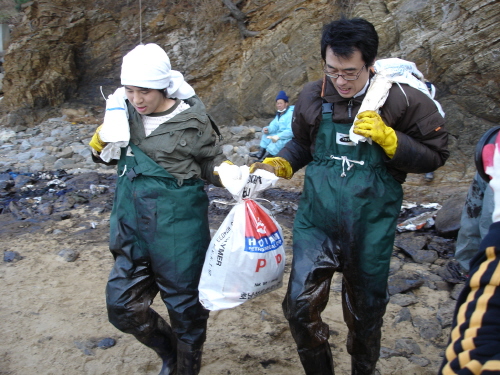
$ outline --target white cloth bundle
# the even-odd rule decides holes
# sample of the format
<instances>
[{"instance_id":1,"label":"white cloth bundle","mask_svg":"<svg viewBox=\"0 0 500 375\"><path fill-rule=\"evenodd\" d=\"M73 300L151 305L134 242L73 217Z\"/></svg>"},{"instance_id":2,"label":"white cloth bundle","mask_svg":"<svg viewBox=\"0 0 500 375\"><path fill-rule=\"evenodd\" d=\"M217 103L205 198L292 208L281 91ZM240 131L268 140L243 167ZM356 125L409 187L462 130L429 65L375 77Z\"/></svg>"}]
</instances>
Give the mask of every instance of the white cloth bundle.
<instances>
[{"instance_id":1,"label":"white cloth bundle","mask_svg":"<svg viewBox=\"0 0 500 375\"><path fill-rule=\"evenodd\" d=\"M425 94L434 101L441 115L444 117L445 115L439 102L434 99L435 89L431 84L431 92L425 82L423 74L417 68L415 63L396 58L385 59L377 60L374 65L375 71L375 75L372 79L365 97L357 114L367 110L377 111L382 107L386 100L393 83L399 84L403 83L417 89ZM353 132L354 124L350 130L350 139L355 143L367 141L366 137L357 134ZM354 121L358 120L356 116Z\"/></svg>"},{"instance_id":2,"label":"white cloth bundle","mask_svg":"<svg viewBox=\"0 0 500 375\"><path fill-rule=\"evenodd\" d=\"M104 122L99 134L100 139L108 144L103 149L99 157L106 162L110 162L111 159L120 159L121 148L127 146L130 139L130 132L128 120L128 114L126 102L125 88L120 86L114 93L110 95L106 101L106 110L104 118Z\"/></svg>"}]
</instances>

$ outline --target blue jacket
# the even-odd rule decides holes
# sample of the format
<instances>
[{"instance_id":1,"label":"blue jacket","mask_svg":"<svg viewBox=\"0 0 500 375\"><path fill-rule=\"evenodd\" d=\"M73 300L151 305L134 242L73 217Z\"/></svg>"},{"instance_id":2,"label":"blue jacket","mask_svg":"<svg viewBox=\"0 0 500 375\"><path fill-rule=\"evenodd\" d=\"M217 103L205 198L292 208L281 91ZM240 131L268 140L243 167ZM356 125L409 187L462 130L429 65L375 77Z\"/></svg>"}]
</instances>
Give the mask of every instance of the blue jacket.
<instances>
[{"instance_id":1,"label":"blue jacket","mask_svg":"<svg viewBox=\"0 0 500 375\"><path fill-rule=\"evenodd\" d=\"M277 155L278 153L284 146L293 136L293 134L291 126L294 108L294 105L288 107L285 113L280 116L276 115L275 117L268 126L269 134L263 134L264 138L268 136L276 135L281 138L275 143L270 141L266 148L269 153L273 155Z\"/></svg>"}]
</instances>

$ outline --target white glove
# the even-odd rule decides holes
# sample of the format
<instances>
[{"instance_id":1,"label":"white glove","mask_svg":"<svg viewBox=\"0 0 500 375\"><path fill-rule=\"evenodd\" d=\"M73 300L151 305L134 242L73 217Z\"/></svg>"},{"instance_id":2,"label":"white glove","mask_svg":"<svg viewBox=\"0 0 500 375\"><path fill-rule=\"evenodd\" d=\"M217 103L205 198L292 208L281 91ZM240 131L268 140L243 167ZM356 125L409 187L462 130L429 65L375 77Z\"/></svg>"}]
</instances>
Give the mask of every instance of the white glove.
<instances>
[{"instance_id":1,"label":"white glove","mask_svg":"<svg viewBox=\"0 0 500 375\"><path fill-rule=\"evenodd\" d=\"M276 143L280 138L279 136L275 135L273 136L268 136L267 138L272 140L273 143Z\"/></svg>"}]
</instances>

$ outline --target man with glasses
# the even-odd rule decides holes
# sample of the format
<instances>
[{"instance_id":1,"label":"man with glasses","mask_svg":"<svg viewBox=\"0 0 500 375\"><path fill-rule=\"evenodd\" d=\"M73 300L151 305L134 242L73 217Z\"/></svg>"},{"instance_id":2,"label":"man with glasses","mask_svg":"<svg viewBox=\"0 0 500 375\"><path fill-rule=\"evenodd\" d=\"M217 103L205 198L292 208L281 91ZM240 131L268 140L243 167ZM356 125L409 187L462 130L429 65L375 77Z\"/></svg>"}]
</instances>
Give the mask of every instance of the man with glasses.
<instances>
[{"instance_id":1,"label":"man with glasses","mask_svg":"<svg viewBox=\"0 0 500 375\"><path fill-rule=\"evenodd\" d=\"M382 321L388 301L387 282L396 226L403 195L401 184L405 181L406 173L424 173L432 171L444 164L449 155L444 120L433 100L420 91L404 84L393 85L384 104L379 112L371 111L358 112L374 74L372 70L378 47L378 36L372 24L363 19L342 19L324 26L321 45L325 76L320 80L309 83L304 87L296 103L292 125L294 136L276 156L252 165L251 171L260 168L269 170L281 177L291 178L294 172L307 165L303 192L294 223L292 268L283 310L298 348L298 353L306 374L311 375L335 374L329 342L329 327L320 317L328 302L332 276L337 271L342 272L342 302L344 319L348 327L347 348L352 360L352 374L365 375L375 374L377 361L379 357ZM354 143L348 134L354 122L354 133L369 138L366 142Z\"/></svg>"}]
</instances>

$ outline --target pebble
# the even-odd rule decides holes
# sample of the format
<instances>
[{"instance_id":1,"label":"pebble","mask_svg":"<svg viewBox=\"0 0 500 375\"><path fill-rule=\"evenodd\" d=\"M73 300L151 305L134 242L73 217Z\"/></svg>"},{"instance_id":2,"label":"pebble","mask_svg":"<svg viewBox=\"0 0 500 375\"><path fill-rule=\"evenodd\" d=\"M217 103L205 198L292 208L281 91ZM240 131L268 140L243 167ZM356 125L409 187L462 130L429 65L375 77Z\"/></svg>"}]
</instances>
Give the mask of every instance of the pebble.
<instances>
[{"instance_id":1,"label":"pebble","mask_svg":"<svg viewBox=\"0 0 500 375\"><path fill-rule=\"evenodd\" d=\"M442 331L442 328L437 318L426 319L419 316L417 316L412 319L413 324L419 331L420 336L426 340L434 339L440 335ZM414 354L420 354L419 352Z\"/></svg>"},{"instance_id":2,"label":"pebble","mask_svg":"<svg viewBox=\"0 0 500 375\"><path fill-rule=\"evenodd\" d=\"M13 263L23 259L23 255L22 257L17 251L5 251L4 254L4 259L3 257L4 262L11 263Z\"/></svg>"},{"instance_id":3,"label":"pebble","mask_svg":"<svg viewBox=\"0 0 500 375\"><path fill-rule=\"evenodd\" d=\"M390 276L388 280L388 291L390 295L394 295L398 293L403 293L408 291L412 289L416 289L423 285L424 281L421 275L416 272L400 271L394 275Z\"/></svg>"},{"instance_id":4,"label":"pebble","mask_svg":"<svg viewBox=\"0 0 500 375\"><path fill-rule=\"evenodd\" d=\"M450 296L453 300L457 300L460 294L464 288L466 286L463 284L455 284L450 294Z\"/></svg>"},{"instance_id":5,"label":"pebble","mask_svg":"<svg viewBox=\"0 0 500 375\"><path fill-rule=\"evenodd\" d=\"M70 262L74 262L79 256L79 252L71 249L64 249L60 251L59 251L57 255L58 257L57 259L61 261Z\"/></svg>"},{"instance_id":6,"label":"pebble","mask_svg":"<svg viewBox=\"0 0 500 375\"><path fill-rule=\"evenodd\" d=\"M112 338L104 338L97 343L97 347L103 349L107 349L114 346L116 343L116 341Z\"/></svg>"},{"instance_id":7,"label":"pebble","mask_svg":"<svg viewBox=\"0 0 500 375\"><path fill-rule=\"evenodd\" d=\"M270 314L266 311L265 310L261 310L260 316L262 321L266 321L266 320L268 321L273 319L270 318L272 318Z\"/></svg>"},{"instance_id":8,"label":"pebble","mask_svg":"<svg viewBox=\"0 0 500 375\"><path fill-rule=\"evenodd\" d=\"M393 325L394 326L401 322L407 321L411 322L412 318L411 312L408 307L403 307L396 316L394 320Z\"/></svg>"},{"instance_id":9,"label":"pebble","mask_svg":"<svg viewBox=\"0 0 500 375\"><path fill-rule=\"evenodd\" d=\"M91 340L79 341L74 341L75 346L82 351L85 355L89 356L93 356L95 355L92 349L96 348L98 346L97 345L94 339L89 339Z\"/></svg>"},{"instance_id":10,"label":"pebble","mask_svg":"<svg viewBox=\"0 0 500 375\"><path fill-rule=\"evenodd\" d=\"M395 245L397 247L403 251L412 258L415 262L420 263L433 263L438 257L438 253L433 250L424 250L427 244L427 236L416 236L411 233L403 233L396 238Z\"/></svg>"},{"instance_id":11,"label":"pebble","mask_svg":"<svg viewBox=\"0 0 500 375\"><path fill-rule=\"evenodd\" d=\"M417 297L412 294L399 294L399 293L390 297L390 303L396 304L400 306L405 307L417 303L418 301Z\"/></svg>"},{"instance_id":12,"label":"pebble","mask_svg":"<svg viewBox=\"0 0 500 375\"><path fill-rule=\"evenodd\" d=\"M88 144L98 125L98 118L95 124L68 122L64 117L49 119L31 128L21 128L16 131L12 129L0 129L0 170L9 170L33 173L44 171L52 171L63 170L70 174L88 173L94 171L101 173L115 173L116 167L93 163L91 155L91 149ZM260 141L262 127L246 124L240 126L226 127L220 129L224 139L221 143L222 149L227 158L237 165L249 164L253 161L247 154L252 150L258 149ZM29 181L29 177L19 177Z\"/></svg>"},{"instance_id":13,"label":"pebble","mask_svg":"<svg viewBox=\"0 0 500 375\"><path fill-rule=\"evenodd\" d=\"M380 358L386 358L397 357L402 356L402 353L400 351L392 349L393 348L384 347L382 346L380 350Z\"/></svg>"},{"instance_id":14,"label":"pebble","mask_svg":"<svg viewBox=\"0 0 500 375\"><path fill-rule=\"evenodd\" d=\"M431 362L427 359L422 357L416 356L412 356L408 359L412 362L420 366L421 367L425 367L429 365L430 363Z\"/></svg>"},{"instance_id":15,"label":"pebble","mask_svg":"<svg viewBox=\"0 0 500 375\"><path fill-rule=\"evenodd\" d=\"M453 300L449 300L451 301L447 301L444 305L440 307L437 313L436 317L440 324L443 328L451 326L453 321L453 314L455 310L456 306L456 302Z\"/></svg>"},{"instance_id":16,"label":"pebble","mask_svg":"<svg viewBox=\"0 0 500 375\"><path fill-rule=\"evenodd\" d=\"M114 172L114 168L94 163L91 158L91 150L88 144L97 126L92 124L77 124L58 118L45 121L33 127L19 131L8 129L0 130L0 170L9 170L31 173L35 173L43 171L54 171L62 169L71 174L77 174L91 171ZM29 180L29 177L24 176L19 178ZM17 180L15 186L19 186Z\"/></svg>"},{"instance_id":17,"label":"pebble","mask_svg":"<svg viewBox=\"0 0 500 375\"><path fill-rule=\"evenodd\" d=\"M414 340L410 338L404 338L396 340L395 346L395 350L396 350L408 356L416 354L421 354L421 349L417 342Z\"/></svg>"}]
</instances>

